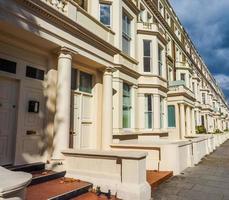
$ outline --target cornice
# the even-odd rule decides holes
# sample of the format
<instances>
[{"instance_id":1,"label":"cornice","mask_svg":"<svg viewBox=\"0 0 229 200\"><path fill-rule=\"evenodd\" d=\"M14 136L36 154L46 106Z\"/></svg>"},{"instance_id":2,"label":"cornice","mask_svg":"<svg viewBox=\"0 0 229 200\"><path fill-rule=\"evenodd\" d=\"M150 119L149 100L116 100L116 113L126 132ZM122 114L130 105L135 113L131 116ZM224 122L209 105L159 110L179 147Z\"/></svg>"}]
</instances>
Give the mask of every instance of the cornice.
<instances>
[{"instance_id":1,"label":"cornice","mask_svg":"<svg viewBox=\"0 0 229 200\"><path fill-rule=\"evenodd\" d=\"M195 100L195 98L189 95L185 92L177 92L175 93L168 93L167 96L170 97L183 96L189 99L194 102Z\"/></svg>"},{"instance_id":2,"label":"cornice","mask_svg":"<svg viewBox=\"0 0 229 200\"><path fill-rule=\"evenodd\" d=\"M166 93L170 90L168 88L158 84L138 84L138 87L141 88L155 88L160 90Z\"/></svg>"},{"instance_id":3,"label":"cornice","mask_svg":"<svg viewBox=\"0 0 229 200\"><path fill-rule=\"evenodd\" d=\"M123 0L124 3L137 15L141 12L140 11L136 5L130 0Z\"/></svg>"},{"instance_id":4,"label":"cornice","mask_svg":"<svg viewBox=\"0 0 229 200\"><path fill-rule=\"evenodd\" d=\"M123 65L118 65L118 64L113 67L117 70L118 70L123 73L127 74L132 77L137 79L141 76L136 70L132 69L129 68Z\"/></svg>"},{"instance_id":5,"label":"cornice","mask_svg":"<svg viewBox=\"0 0 229 200\"><path fill-rule=\"evenodd\" d=\"M41 17L47 21L54 24L58 27L64 29L73 35L80 39L113 56L121 52L120 51L120 50L114 47L114 46L100 38L96 35L89 31L66 16L45 3L39 0L14 0L16 1L23 6L29 10L29 12L32 12L38 16Z\"/></svg>"}]
</instances>

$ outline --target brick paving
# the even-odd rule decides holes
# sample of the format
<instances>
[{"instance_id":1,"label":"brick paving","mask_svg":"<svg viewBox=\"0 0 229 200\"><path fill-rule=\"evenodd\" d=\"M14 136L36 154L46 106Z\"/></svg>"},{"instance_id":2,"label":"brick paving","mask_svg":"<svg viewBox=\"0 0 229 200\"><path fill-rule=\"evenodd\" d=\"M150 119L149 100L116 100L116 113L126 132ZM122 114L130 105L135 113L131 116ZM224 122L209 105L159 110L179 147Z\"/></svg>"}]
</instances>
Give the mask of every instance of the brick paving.
<instances>
[{"instance_id":1,"label":"brick paving","mask_svg":"<svg viewBox=\"0 0 229 200\"><path fill-rule=\"evenodd\" d=\"M166 181L160 185L152 191L152 199L155 200L229 200L229 140L223 144L214 152L210 155L206 156L201 163L194 167L186 169L181 175L175 176Z\"/></svg>"}]
</instances>

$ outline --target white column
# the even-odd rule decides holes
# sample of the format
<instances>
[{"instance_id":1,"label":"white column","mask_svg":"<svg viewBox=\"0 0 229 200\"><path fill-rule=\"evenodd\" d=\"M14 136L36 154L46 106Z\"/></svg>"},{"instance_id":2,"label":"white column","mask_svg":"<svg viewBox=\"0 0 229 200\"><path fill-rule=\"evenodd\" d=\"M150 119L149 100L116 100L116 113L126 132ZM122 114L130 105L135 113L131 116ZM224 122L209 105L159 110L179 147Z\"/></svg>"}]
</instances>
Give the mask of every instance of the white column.
<instances>
[{"instance_id":1,"label":"white column","mask_svg":"<svg viewBox=\"0 0 229 200\"><path fill-rule=\"evenodd\" d=\"M200 114L199 110L196 110L196 120L197 124L195 125L199 126L200 124Z\"/></svg>"},{"instance_id":2,"label":"white column","mask_svg":"<svg viewBox=\"0 0 229 200\"><path fill-rule=\"evenodd\" d=\"M122 80L118 77L116 77L116 75L117 71L113 73L113 88L115 92L114 91L113 100L113 133L116 134L120 134L120 130L122 129L122 107L123 89L123 80Z\"/></svg>"},{"instance_id":3,"label":"white column","mask_svg":"<svg viewBox=\"0 0 229 200\"><path fill-rule=\"evenodd\" d=\"M138 110L137 115L138 127L140 131L144 130L145 128L145 94L143 93L138 93L138 101L137 99L138 105ZM154 123L154 120L153 121Z\"/></svg>"},{"instance_id":4,"label":"white column","mask_svg":"<svg viewBox=\"0 0 229 200\"><path fill-rule=\"evenodd\" d=\"M192 126L192 135L195 135L196 134L195 127L196 127L195 120L195 112L193 107L191 110Z\"/></svg>"},{"instance_id":5,"label":"white column","mask_svg":"<svg viewBox=\"0 0 229 200\"><path fill-rule=\"evenodd\" d=\"M191 111L189 106L187 106L186 111L186 130L187 128L186 132L188 136L191 135L191 116L190 115Z\"/></svg>"},{"instance_id":6,"label":"white column","mask_svg":"<svg viewBox=\"0 0 229 200\"><path fill-rule=\"evenodd\" d=\"M181 136L180 133L181 135L180 130L181 130L180 127L180 115L179 108L179 104L175 104L175 115L176 119L175 117L176 121L175 120L176 124L176 128L177 138L179 138L180 140Z\"/></svg>"},{"instance_id":7,"label":"white column","mask_svg":"<svg viewBox=\"0 0 229 200\"><path fill-rule=\"evenodd\" d=\"M70 118L70 110L71 88L71 75L72 57L71 52L65 49L61 49L58 60L58 68L57 66L58 71L57 88L56 107L56 111L54 125L55 135L54 133L53 146L54 148L52 158L55 159L61 159L62 157L61 150L63 150L67 148L69 148L69 140Z\"/></svg>"},{"instance_id":8,"label":"white column","mask_svg":"<svg viewBox=\"0 0 229 200\"><path fill-rule=\"evenodd\" d=\"M137 101L137 86L135 85L133 85L131 91L132 95L131 99L132 97L131 105L132 103L131 107L132 105L131 122L131 127L132 129L136 129L137 125L137 112L138 108Z\"/></svg>"},{"instance_id":9,"label":"white column","mask_svg":"<svg viewBox=\"0 0 229 200\"><path fill-rule=\"evenodd\" d=\"M186 134L185 135L186 130L185 125L185 113L184 104L180 104L180 132L181 134L180 135L182 139L184 138Z\"/></svg>"},{"instance_id":10,"label":"white column","mask_svg":"<svg viewBox=\"0 0 229 200\"><path fill-rule=\"evenodd\" d=\"M156 94L154 94L153 97L153 104L154 120L153 129L156 130L160 130L160 95Z\"/></svg>"},{"instance_id":11,"label":"white column","mask_svg":"<svg viewBox=\"0 0 229 200\"><path fill-rule=\"evenodd\" d=\"M164 120L163 124L163 126L164 124L163 129L166 129L167 131L168 125L168 109L167 102L167 98L164 98L164 102L162 103L164 103L163 108L164 106L164 111L163 122Z\"/></svg>"},{"instance_id":12,"label":"white column","mask_svg":"<svg viewBox=\"0 0 229 200\"><path fill-rule=\"evenodd\" d=\"M110 149L110 145L112 141L113 125L113 96L112 77L112 69L111 67L107 67L105 71L103 77L103 102L102 129L102 148L105 149Z\"/></svg>"}]
</instances>

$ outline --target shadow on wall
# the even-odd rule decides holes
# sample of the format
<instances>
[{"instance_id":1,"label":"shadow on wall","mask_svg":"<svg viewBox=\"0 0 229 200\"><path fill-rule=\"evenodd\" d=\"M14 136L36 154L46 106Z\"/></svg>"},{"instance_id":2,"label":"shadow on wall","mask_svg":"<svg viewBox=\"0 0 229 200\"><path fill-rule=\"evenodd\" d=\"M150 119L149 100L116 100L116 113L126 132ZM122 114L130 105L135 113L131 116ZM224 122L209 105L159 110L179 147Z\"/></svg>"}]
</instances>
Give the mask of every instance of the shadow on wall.
<instances>
[{"instance_id":1,"label":"shadow on wall","mask_svg":"<svg viewBox=\"0 0 229 200\"><path fill-rule=\"evenodd\" d=\"M53 140L55 136L54 131L54 120L56 101L56 85L57 73L56 69L57 63L50 62L53 64L48 63L48 70L41 87L42 89L41 93L44 100L44 109L37 116L42 120L43 127L39 127L39 130L35 131L42 134L26 135L26 133L20 133L21 137L20 140L24 139L27 143L31 140L31 144L29 144L29 150L24 150L24 141L20 141L20 152L17 152L16 155L21 157L19 161L25 163L39 161L45 161L50 159L53 151ZM39 25L36 20L33 14L28 10L21 5L23 1L21 0L0 0L0 27L1 23L13 28L13 30L25 31L29 33L34 36L40 36ZM28 41L28 45L34 44L32 40L22 35L23 42L26 44ZM36 146L32 143L35 137ZM59 118L57 123L62 122ZM56 56L53 60L57 61ZM48 54L51 52L47 52L47 56ZM11 33L16 34L17 33Z\"/></svg>"}]
</instances>

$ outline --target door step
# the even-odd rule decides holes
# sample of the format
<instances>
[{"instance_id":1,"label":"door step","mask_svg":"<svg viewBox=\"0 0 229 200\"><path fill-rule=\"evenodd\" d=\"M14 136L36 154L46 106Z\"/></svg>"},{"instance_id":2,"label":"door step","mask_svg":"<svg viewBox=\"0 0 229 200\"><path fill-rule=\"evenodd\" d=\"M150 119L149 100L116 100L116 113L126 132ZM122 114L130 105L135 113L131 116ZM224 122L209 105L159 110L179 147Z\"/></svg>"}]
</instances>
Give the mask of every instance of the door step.
<instances>
[{"instance_id":1,"label":"door step","mask_svg":"<svg viewBox=\"0 0 229 200\"><path fill-rule=\"evenodd\" d=\"M37 162L37 163L26 164L13 166L7 166L6 168L13 171L22 171L30 173L31 172L36 171L40 171L45 169L45 163L41 162Z\"/></svg>"},{"instance_id":2,"label":"door step","mask_svg":"<svg viewBox=\"0 0 229 200\"><path fill-rule=\"evenodd\" d=\"M79 180L68 178L59 178L53 180L44 182L36 185L32 185L27 188L27 200L66 200L71 199L88 192L92 187L93 186L91 183L85 182Z\"/></svg>"},{"instance_id":3,"label":"door step","mask_svg":"<svg viewBox=\"0 0 229 200\"><path fill-rule=\"evenodd\" d=\"M29 172L31 173L33 177L31 182L30 185L34 185L39 184L44 182L49 181L60 178L64 177L66 173L66 171L57 172L50 170L43 170L39 171Z\"/></svg>"}]
</instances>

